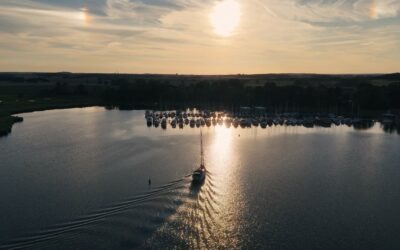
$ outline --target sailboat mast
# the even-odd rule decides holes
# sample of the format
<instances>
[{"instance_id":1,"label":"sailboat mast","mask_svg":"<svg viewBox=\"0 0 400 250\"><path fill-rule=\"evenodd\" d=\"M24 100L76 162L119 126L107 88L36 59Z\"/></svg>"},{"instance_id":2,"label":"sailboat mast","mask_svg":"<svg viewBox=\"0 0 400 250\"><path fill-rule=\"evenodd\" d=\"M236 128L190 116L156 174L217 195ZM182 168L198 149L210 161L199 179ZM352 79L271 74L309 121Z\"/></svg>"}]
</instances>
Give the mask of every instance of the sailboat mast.
<instances>
[{"instance_id":1,"label":"sailboat mast","mask_svg":"<svg viewBox=\"0 0 400 250\"><path fill-rule=\"evenodd\" d=\"M204 164L204 159L203 144L202 136L202 132L200 129L200 135L201 139L200 137L201 141L201 165L203 168Z\"/></svg>"}]
</instances>

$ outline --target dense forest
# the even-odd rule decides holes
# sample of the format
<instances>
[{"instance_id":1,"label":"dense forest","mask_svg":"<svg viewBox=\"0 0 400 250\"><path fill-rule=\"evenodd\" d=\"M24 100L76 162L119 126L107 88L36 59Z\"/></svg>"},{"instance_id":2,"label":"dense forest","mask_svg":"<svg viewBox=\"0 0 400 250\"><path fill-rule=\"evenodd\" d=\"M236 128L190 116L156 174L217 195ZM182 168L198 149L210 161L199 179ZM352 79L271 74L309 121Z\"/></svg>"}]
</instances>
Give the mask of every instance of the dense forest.
<instances>
[{"instance_id":1,"label":"dense forest","mask_svg":"<svg viewBox=\"0 0 400 250\"><path fill-rule=\"evenodd\" d=\"M35 77L28 78L20 75L0 74L0 99L7 99L7 95L13 95L19 99L29 99L58 98L63 100L76 99L86 99L98 105L128 109L150 108L159 109L170 109L192 107L235 110L242 106L265 106L269 112L330 112L338 114L366 115L390 110L397 113L400 108L400 74L369 76L345 76L311 75L246 76L212 77L194 77L138 75L94 75L64 74L39 74Z\"/></svg>"},{"instance_id":2,"label":"dense forest","mask_svg":"<svg viewBox=\"0 0 400 250\"><path fill-rule=\"evenodd\" d=\"M51 87L42 90L41 94L45 96L92 96L98 98L105 105L129 109L134 108L148 108L167 109L184 108L193 106L214 109L230 109L234 110L241 106L266 106L269 112L329 112L345 114L366 114L391 110L395 111L400 109L400 82L380 86L362 82L356 83L344 83L328 86L321 84L308 85L301 82L289 85L279 85L272 81L256 85L252 85L243 80L238 79L216 80L202 80L192 84L182 83L171 83L167 80L159 80L140 78L132 81L122 78L114 78L108 84L92 85L79 84L74 86L58 83Z\"/></svg>"},{"instance_id":3,"label":"dense forest","mask_svg":"<svg viewBox=\"0 0 400 250\"><path fill-rule=\"evenodd\" d=\"M266 106L271 112L309 111L344 113L366 111L379 111L400 108L400 83L383 86L377 86L366 84L357 85L351 88L318 86L304 87L300 85L278 86L274 82L266 83L262 86L247 86L239 80L231 80L212 82L200 82L193 85L173 85L164 83L141 80L131 84L117 81L111 86L105 88L102 92L105 101L110 104L125 105L135 107L158 106L167 108L176 107L198 106L207 107L236 108L240 106Z\"/></svg>"}]
</instances>

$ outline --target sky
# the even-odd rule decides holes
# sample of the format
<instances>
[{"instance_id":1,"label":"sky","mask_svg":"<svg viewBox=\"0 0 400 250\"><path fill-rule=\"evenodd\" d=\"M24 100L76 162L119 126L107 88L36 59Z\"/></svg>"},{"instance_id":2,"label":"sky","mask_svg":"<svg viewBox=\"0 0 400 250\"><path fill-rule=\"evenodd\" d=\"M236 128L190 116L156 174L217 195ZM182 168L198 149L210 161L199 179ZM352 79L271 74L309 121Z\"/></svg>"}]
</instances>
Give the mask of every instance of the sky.
<instances>
[{"instance_id":1,"label":"sky","mask_svg":"<svg viewBox=\"0 0 400 250\"><path fill-rule=\"evenodd\" d=\"M270 73L387 73L400 71L400 0L177 0L0 0L0 72L58 72L62 71L79 72L189 74L247 74Z\"/></svg>"}]
</instances>

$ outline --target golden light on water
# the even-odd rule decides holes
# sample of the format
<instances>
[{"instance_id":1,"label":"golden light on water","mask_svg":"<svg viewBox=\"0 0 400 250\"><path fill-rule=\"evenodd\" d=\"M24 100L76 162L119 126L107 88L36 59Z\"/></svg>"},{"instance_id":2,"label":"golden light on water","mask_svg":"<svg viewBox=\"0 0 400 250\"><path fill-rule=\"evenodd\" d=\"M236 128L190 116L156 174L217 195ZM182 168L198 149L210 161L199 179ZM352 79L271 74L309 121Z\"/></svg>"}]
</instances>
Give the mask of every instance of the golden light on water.
<instances>
[{"instance_id":1,"label":"golden light on water","mask_svg":"<svg viewBox=\"0 0 400 250\"><path fill-rule=\"evenodd\" d=\"M233 147L234 143L234 130L230 128L223 126L215 126L212 131L209 135L211 137L206 137L204 141L205 149L205 159L206 165L209 169L212 172L216 175L223 175L227 174L232 166L232 160L235 159L234 151Z\"/></svg>"},{"instance_id":2,"label":"golden light on water","mask_svg":"<svg viewBox=\"0 0 400 250\"><path fill-rule=\"evenodd\" d=\"M241 10L240 5L237 1L233 0L224 0L217 3L214 7L210 15L210 20L214 31L217 35L225 37L232 35L235 29L238 25L240 21L241 15Z\"/></svg>"},{"instance_id":3,"label":"golden light on water","mask_svg":"<svg viewBox=\"0 0 400 250\"><path fill-rule=\"evenodd\" d=\"M226 154L229 154L231 148L232 138L232 129L227 128L223 126L219 126L215 128L215 134L214 141L212 146L213 152L220 156L219 158L221 158L221 156L225 156L230 157Z\"/></svg>"}]
</instances>

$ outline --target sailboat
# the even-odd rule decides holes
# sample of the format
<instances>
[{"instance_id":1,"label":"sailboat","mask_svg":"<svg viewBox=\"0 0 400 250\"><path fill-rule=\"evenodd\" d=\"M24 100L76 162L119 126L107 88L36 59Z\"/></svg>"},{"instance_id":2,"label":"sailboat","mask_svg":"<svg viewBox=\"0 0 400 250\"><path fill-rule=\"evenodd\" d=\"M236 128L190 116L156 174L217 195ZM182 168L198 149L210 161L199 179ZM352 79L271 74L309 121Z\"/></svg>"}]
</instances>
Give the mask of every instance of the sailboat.
<instances>
[{"instance_id":1,"label":"sailboat","mask_svg":"<svg viewBox=\"0 0 400 250\"><path fill-rule=\"evenodd\" d=\"M202 137L202 131L200 131L200 135L201 153L201 160L200 167L193 172L192 177L192 182L195 183L201 183L205 180L206 172L204 160L203 142Z\"/></svg>"}]
</instances>

